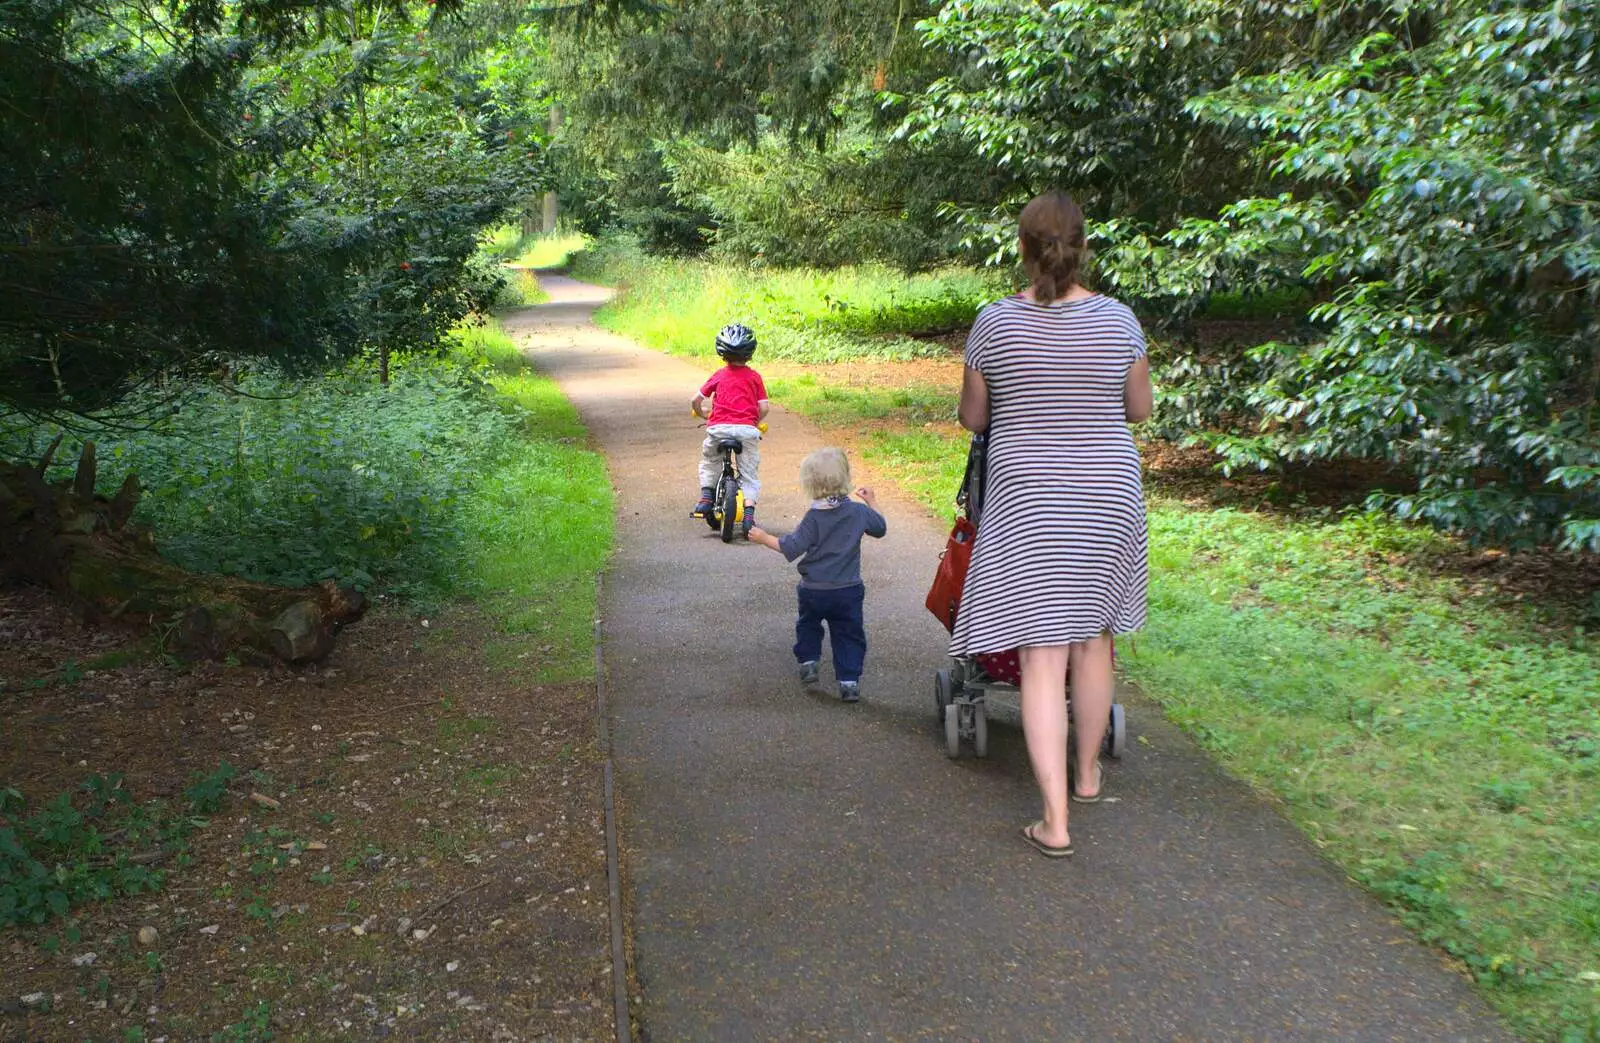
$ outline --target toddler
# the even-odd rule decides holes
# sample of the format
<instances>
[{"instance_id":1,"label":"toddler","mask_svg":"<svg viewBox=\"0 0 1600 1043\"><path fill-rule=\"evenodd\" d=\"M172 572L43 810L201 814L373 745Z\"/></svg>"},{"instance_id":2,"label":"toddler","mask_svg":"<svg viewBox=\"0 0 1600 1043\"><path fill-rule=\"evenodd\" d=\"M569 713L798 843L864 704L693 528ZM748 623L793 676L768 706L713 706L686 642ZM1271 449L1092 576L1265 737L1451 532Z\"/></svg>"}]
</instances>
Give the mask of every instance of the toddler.
<instances>
[{"instance_id":1,"label":"toddler","mask_svg":"<svg viewBox=\"0 0 1600 1043\"><path fill-rule=\"evenodd\" d=\"M745 502L742 526L747 537L754 523L754 512L759 492L759 444L761 432L757 425L765 418L770 408L764 383L759 373L748 365L758 344L753 331L740 323L723 327L716 337L716 352L727 364L710 376L691 401L691 410L708 421L698 471L700 488L699 497L691 512L691 517L703 518L712 510L715 484L722 470L718 441L737 437L742 445L738 460L740 486ZM709 416L702 410L708 398L711 403Z\"/></svg>"},{"instance_id":2,"label":"toddler","mask_svg":"<svg viewBox=\"0 0 1600 1043\"><path fill-rule=\"evenodd\" d=\"M780 539L756 527L749 530L748 539L781 552L790 562L800 558L795 653L802 682L810 685L818 680L824 622L828 629L840 699L852 703L860 700L859 684L867 646L863 621L864 585L860 572L860 546L863 535L881 538L886 534L886 520L876 508L875 494L865 487L856 491L862 502L850 500L851 475L847 455L838 448L824 448L811 453L801 464L800 481L812 504L794 531Z\"/></svg>"}]
</instances>

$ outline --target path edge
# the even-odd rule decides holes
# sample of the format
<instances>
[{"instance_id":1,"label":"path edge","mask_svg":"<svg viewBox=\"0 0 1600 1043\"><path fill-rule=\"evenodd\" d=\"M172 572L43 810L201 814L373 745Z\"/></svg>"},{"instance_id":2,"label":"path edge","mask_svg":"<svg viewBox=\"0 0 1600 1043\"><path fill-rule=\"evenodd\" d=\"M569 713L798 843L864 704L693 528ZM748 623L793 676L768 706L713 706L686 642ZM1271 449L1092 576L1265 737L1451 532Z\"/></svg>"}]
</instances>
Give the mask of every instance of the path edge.
<instances>
[{"instance_id":1,"label":"path edge","mask_svg":"<svg viewBox=\"0 0 1600 1043\"><path fill-rule=\"evenodd\" d=\"M631 1019L628 997L626 953L620 878L620 865L612 751L607 712L603 650L603 570L595 575L594 659L597 737L603 759L604 827L607 867L611 957L616 1043L631 1043Z\"/></svg>"}]
</instances>

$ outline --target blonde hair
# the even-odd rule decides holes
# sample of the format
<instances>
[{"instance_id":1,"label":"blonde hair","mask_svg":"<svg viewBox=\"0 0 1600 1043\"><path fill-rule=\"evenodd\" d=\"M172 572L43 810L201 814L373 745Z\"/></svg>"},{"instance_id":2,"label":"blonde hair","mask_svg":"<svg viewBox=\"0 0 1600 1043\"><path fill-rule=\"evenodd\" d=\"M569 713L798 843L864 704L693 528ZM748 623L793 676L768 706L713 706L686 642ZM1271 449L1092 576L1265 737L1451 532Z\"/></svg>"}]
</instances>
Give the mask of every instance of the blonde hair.
<instances>
[{"instance_id":1,"label":"blonde hair","mask_svg":"<svg viewBox=\"0 0 1600 1043\"><path fill-rule=\"evenodd\" d=\"M800 481L805 494L814 499L847 495L851 488L850 464L844 451L833 446L814 451L803 460L800 470Z\"/></svg>"}]
</instances>

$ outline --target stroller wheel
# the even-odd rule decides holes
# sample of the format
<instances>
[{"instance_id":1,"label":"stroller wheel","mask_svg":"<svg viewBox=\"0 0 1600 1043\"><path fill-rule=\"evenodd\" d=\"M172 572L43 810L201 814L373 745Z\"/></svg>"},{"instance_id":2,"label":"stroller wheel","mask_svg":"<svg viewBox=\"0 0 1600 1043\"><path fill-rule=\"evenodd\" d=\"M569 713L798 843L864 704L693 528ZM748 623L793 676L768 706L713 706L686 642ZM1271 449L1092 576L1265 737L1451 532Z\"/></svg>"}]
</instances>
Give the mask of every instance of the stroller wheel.
<instances>
[{"instance_id":1,"label":"stroller wheel","mask_svg":"<svg viewBox=\"0 0 1600 1043\"><path fill-rule=\"evenodd\" d=\"M986 708L984 702L980 701L974 704L972 709L973 741L973 751L975 756L979 758L985 758L987 754L987 735Z\"/></svg>"},{"instance_id":2,"label":"stroller wheel","mask_svg":"<svg viewBox=\"0 0 1600 1043\"><path fill-rule=\"evenodd\" d=\"M936 672L934 680L934 695L936 711L936 723L943 723L946 707L952 703L954 691L950 669L942 669Z\"/></svg>"},{"instance_id":3,"label":"stroller wheel","mask_svg":"<svg viewBox=\"0 0 1600 1043\"><path fill-rule=\"evenodd\" d=\"M959 759L961 748L960 707L952 704L945 707L944 714L944 725L947 755L952 759Z\"/></svg>"},{"instance_id":4,"label":"stroller wheel","mask_svg":"<svg viewBox=\"0 0 1600 1043\"><path fill-rule=\"evenodd\" d=\"M1126 715L1123 705L1114 702L1111 707L1109 724L1103 742L1103 750L1114 759L1120 759L1125 751L1126 737Z\"/></svg>"}]
</instances>

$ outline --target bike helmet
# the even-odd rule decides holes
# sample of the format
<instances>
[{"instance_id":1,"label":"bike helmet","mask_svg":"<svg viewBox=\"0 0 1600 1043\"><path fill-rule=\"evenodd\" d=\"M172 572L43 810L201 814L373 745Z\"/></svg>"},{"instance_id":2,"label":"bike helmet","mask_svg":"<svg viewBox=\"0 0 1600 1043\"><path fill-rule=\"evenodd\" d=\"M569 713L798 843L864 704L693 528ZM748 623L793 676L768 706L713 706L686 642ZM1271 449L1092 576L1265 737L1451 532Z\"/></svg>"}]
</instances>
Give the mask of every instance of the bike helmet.
<instances>
[{"instance_id":1,"label":"bike helmet","mask_svg":"<svg viewBox=\"0 0 1600 1043\"><path fill-rule=\"evenodd\" d=\"M757 345L757 340L753 331L743 324L730 324L720 330L716 338L716 352L721 358L731 361L747 361L754 355Z\"/></svg>"}]
</instances>

